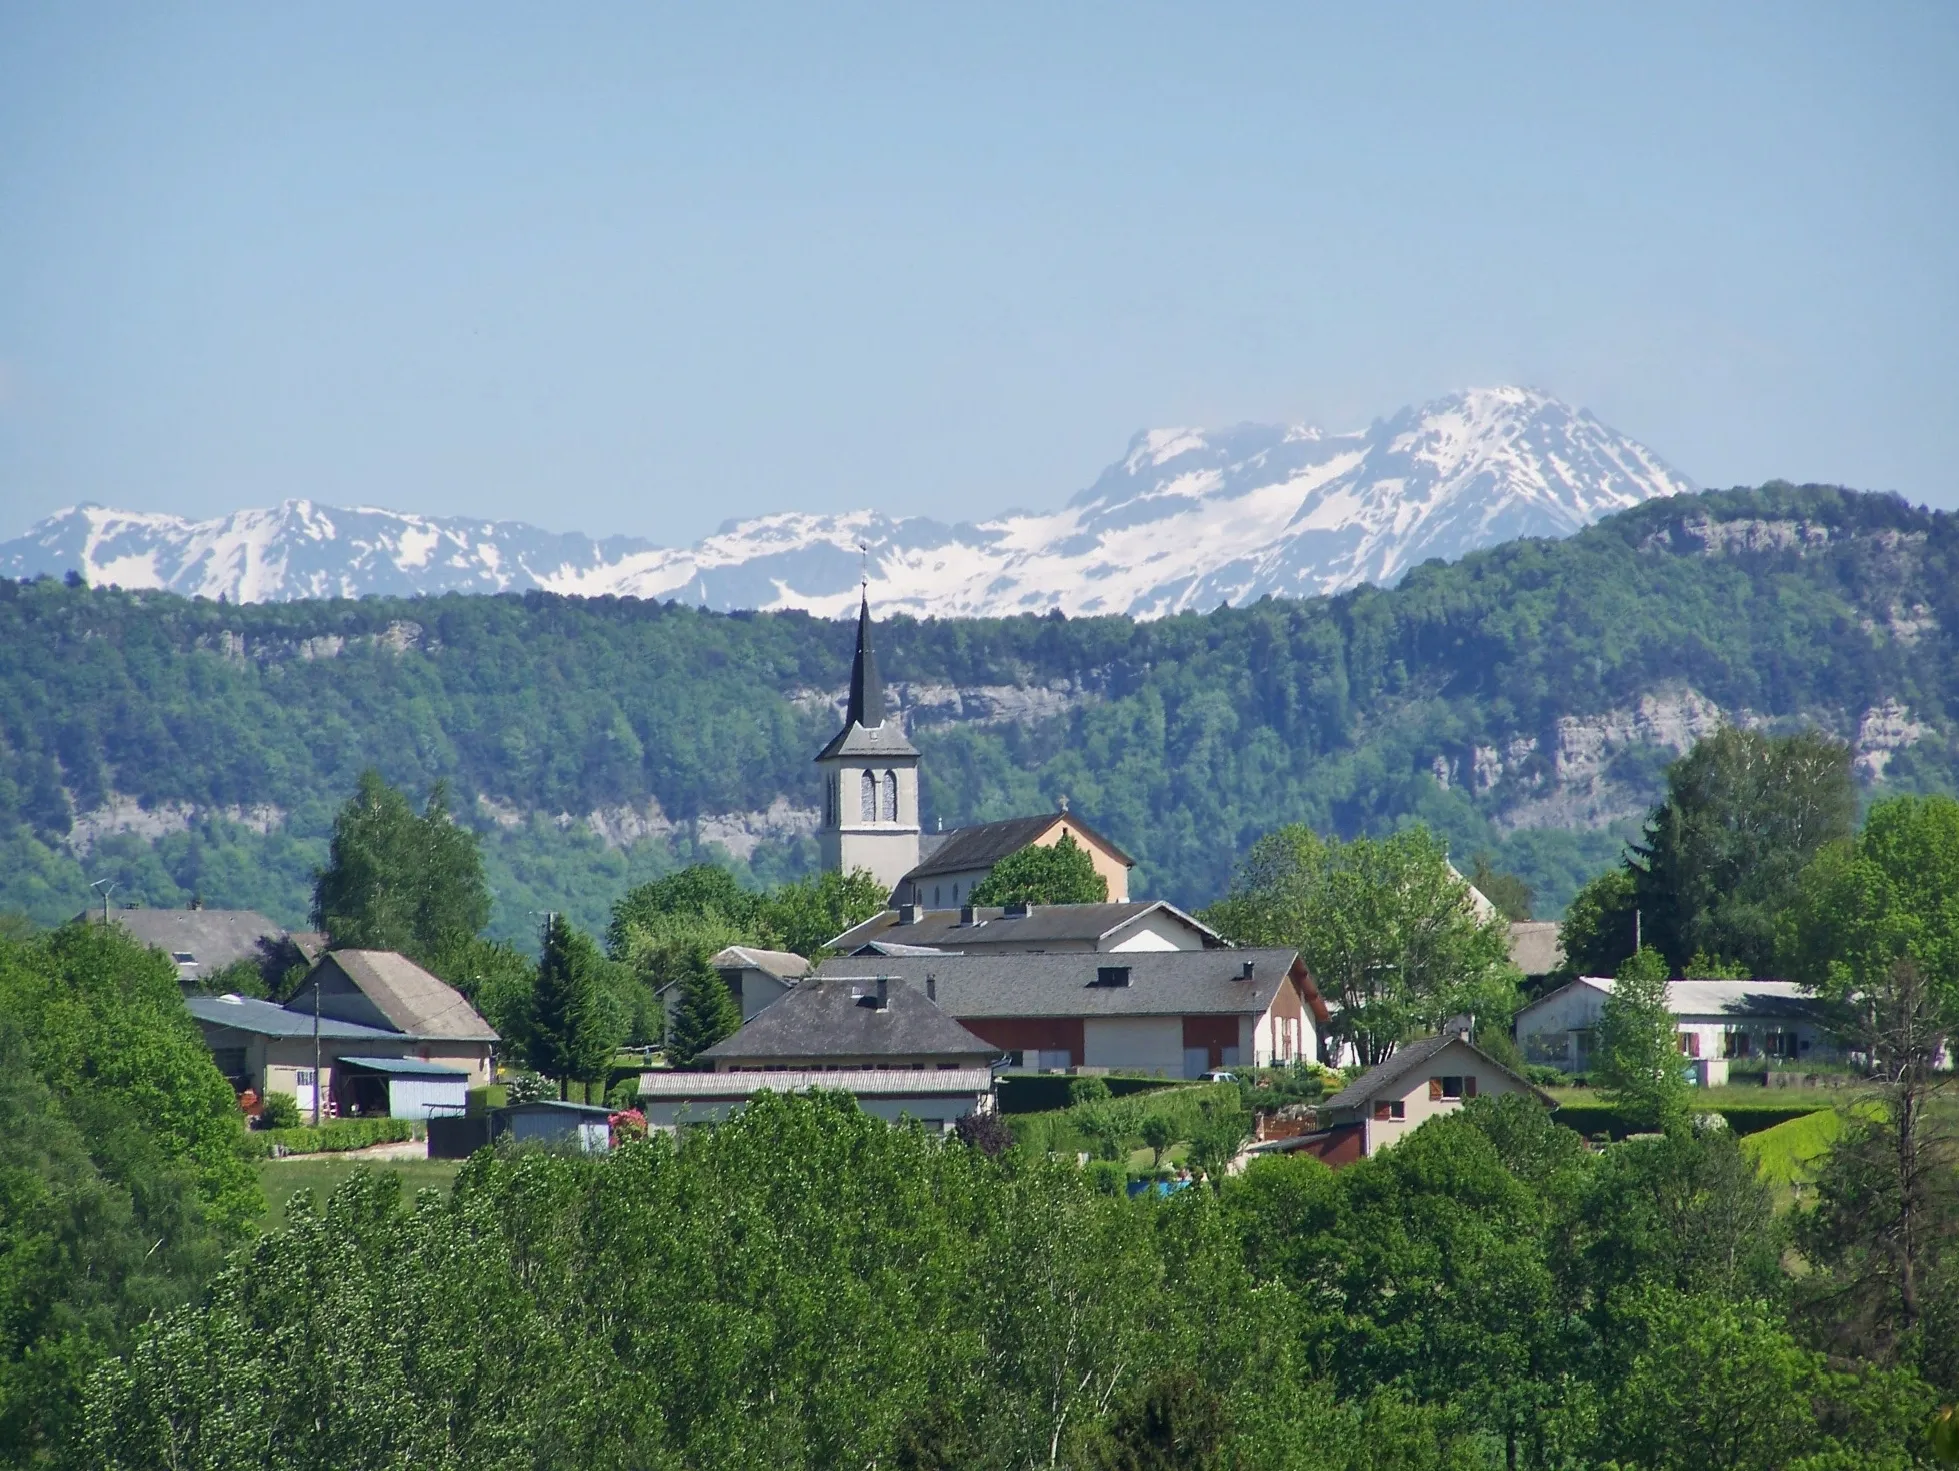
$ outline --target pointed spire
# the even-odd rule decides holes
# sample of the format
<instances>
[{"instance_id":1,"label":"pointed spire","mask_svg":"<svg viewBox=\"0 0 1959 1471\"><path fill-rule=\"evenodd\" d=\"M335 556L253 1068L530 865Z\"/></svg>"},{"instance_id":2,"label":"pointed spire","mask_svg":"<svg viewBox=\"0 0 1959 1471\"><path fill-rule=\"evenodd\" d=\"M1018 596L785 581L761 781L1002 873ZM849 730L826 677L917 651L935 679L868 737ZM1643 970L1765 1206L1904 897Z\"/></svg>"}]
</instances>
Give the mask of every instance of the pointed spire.
<instances>
[{"instance_id":1,"label":"pointed spire","mask_svg":"<svg viewBox=\"0 0 1959 1471\"><path fill-rule=\"evenodd\" d=\"M853 724L869 728L881 726L885 719L884 689L877 667L872 643L871 626L866 590L861 605L845 726L846 730Z\"/></svg>"}]
</instances>

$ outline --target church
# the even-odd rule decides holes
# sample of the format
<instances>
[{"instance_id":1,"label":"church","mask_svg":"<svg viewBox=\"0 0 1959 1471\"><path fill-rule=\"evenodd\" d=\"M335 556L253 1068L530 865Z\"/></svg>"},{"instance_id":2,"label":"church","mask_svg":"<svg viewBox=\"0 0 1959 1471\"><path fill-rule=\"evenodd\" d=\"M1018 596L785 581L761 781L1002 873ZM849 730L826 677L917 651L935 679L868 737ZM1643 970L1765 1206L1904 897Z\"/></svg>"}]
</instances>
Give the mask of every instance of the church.
<instances>
[{"instance_id":1,"label":"church","mask_svg":"<svg viewBox=\"0 0 1959 1471\"><path fill-rule=\"evenodd\" d=\"M823 785L820 848L824 867L841 872L864 869L890 888L892 905L938 909L968 905L973 890L1001 860L1028 847L1054 844L1066 834L1085 850L1107 884L1109 902L1127 902L1133 858L1069 811L1064 797L1057 812L927 833L922 826L919 787L920 756L889 709L875 655L867 595L861 605L844 726L816 757Z\"/></svg>"}]
</instances>

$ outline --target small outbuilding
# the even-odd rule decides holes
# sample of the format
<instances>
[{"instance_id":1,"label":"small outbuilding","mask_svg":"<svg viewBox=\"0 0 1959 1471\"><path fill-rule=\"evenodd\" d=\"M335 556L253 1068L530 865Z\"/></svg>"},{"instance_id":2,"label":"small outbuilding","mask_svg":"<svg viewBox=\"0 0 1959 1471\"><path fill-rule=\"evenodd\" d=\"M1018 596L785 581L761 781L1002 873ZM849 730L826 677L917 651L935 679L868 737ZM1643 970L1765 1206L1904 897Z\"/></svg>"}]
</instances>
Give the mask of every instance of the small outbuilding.
<instances>
[{"instance_id":1,"label":"small outbuilding","mask_svg":"<svg viewBox=\"0 0 1959 1471\"><path fill-rule=\"evenodd\" d=\"M426 1121L432 1117L458 1115L465 1111L471 1075L463 1070L411 1057L365 1056L342 1055L338 1060L340 1096L346 1100L347 1111L364 1116L385 1116Z\"/></svg>"}]
</instances>

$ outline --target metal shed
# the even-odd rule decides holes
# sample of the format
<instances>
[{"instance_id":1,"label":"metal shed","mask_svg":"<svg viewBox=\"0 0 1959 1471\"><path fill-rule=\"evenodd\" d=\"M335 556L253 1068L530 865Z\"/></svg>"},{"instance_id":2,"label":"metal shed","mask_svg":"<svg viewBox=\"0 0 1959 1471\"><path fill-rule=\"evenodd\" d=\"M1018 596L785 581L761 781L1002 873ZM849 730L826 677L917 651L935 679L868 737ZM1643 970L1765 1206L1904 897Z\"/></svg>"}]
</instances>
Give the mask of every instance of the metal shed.
<instances>
[{"instance_id":1,"label":"metal shed","mask_svg":"<svg viewBox=\"0 0 1959 1471\"><path fill-rule=\"evenodd\" d=\"M346 1095L352 1111L371 1116L385 1112L390 1117L426 1120L433 1116L461 1115L467 1106L468 1072L414 1058L344 1056L339 1059L340 1076L336 1085Z\"/></svg>"}]
</instances>

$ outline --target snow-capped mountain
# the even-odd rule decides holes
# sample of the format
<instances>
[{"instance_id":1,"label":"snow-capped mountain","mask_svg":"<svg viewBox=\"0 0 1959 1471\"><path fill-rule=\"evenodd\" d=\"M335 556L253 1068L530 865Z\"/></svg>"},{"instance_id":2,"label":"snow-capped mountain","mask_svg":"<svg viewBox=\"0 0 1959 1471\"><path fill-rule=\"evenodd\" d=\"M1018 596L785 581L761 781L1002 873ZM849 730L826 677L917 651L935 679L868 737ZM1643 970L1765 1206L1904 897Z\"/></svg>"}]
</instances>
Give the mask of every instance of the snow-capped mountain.
<instances>
[{"instance_id":1,"label":"snow-capped mountain","mask_svg":"<svg viewBox=\"0 0 1959 1471\"><path fill-rule=\"evenodd\" d=\"M1243 425L1220 431L1163 428L1136 435L1124 457L1059 510L956 524L863 511L828 516L787 512L730 524L688 549L547 532L520 523L438 518L366 508L343 510L297 500L204 522L83 505L54 515L0 548L0 574L18 577L78 570L90 581L249 601L355 595L530 590L682 599L723 609L800 607L833 617L854 607L863 547L868 549L872 597L880 611L946 616L1062 611L1155 616L1263 596L1331 593L1365 582L1392 584L1412 566L1523 536L1564 536L1615 510L1694 488L1650 451L1582 412L1529 389L1467 390L1343 435L1300 426Z\"/></svg>"}]
</instances>

